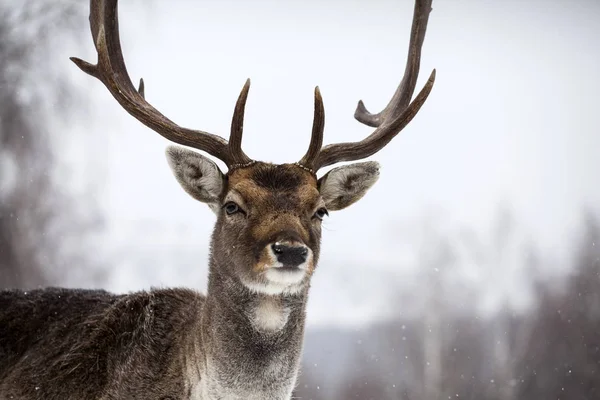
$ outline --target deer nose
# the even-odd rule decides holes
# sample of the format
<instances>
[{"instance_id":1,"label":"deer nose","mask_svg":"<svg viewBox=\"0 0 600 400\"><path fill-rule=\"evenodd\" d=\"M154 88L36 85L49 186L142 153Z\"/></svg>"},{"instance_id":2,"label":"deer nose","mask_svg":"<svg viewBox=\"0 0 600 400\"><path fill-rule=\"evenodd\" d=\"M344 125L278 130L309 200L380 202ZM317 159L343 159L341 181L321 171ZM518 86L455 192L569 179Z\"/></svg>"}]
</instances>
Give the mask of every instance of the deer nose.
<instances>
[{"instance_id":1,"label":"deer nose","mask_svg":"<svg viewBox=\"0 0 600 400\"><path fill-rule=\"evenodd\" d=\"M296 267L305 262L307 258L308 252L308 248L303 245L294 245L279 243L278 242L271 245L271 248L277 259L277 261L281 263L283 267Z\"/></svg>"}]
</instances>

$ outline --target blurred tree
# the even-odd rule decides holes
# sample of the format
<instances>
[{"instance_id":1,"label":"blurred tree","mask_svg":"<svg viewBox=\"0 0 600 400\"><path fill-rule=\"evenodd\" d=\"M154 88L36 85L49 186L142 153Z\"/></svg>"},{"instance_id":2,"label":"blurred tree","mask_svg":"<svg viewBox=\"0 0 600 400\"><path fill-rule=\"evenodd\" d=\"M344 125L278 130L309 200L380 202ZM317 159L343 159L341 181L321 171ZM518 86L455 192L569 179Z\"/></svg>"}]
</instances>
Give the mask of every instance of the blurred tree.
<instances>
[{"instance_id":1,"label":"blurred tree","mask_svg":"<svg viewBox=\"0 0 600 400\"><path fill-rule=\"evenodd\" d=\"M414 302L421 301L427 310L416 315L398 315L395 320L347 332L335 331L333 339L321 334L318 346L336 346L337 350L332 359L319 359L319 375L302 376L297 396L304 399L399 399L424 400L447 398L478 400L581 399L600 399L600 222L590 214L574 254L569 276L558 286L556 274L550 280L542 265L547 264L552 257L541 258L539 252L526 240L523 247L514 244L514 223L509 213L501 213L488 243L461 239L455 242L451 237L426 234L423 247L428 254L419 256L422 280L406 298ZM465 307L453 302L461 286L451 279L458 268L447 268L477 256L479 265L488 263L495 268L513 268L517 263L523 279L533 282L523 285L527 288L537 282L535 293L537 307L524 308L519 313L503 306L494 313L479 316L476 307ZM470 301L476 304L482 293L470 292ZM432 334L426 328L433 324L438 334ZM391 301L394 307L402 308L403 302ZM433 372L427 370L433 360L436 364ZM431 270L441 279L431 279ZM453 272L444 278L444 270ZM308 338L308 346L316 344Z\"/></svg>"},{"instance_id":2,"label":"blurred tree","mask_svg":"<svg viewBox=\"0 0 600 400\"><path fill-rule=\"evenodd\" d=\"M71 230L81 229L83 222L78 220L70 213L71 200L60 187L53 175L55 163L52 142L60 139L49 137L47 114L65 111L73 97L69 83L52 69L51 56L54 44L61 39L61 34L82 29L85 22L86 4L74 1L29 0L20 2L0 1L0 288L13 287L25 288L50 284L55 281L61 266L67 262L61 254L61 242L66 227Z\"/></svg>"},{"instance_id":3,"label":"blurred tree","mask_svg":"<svg viewBox=\"0 0 600 400\"><path fill-rule=\"evenodd\" d=\"M539 307L531 317L531 323L535 340L531 340L520 360L517 371L522 382L519 388L519 399L543 398L548 399L572 399L591 400L600 398L600 225L597 218L588 213L586 217L585 228L575 252L574 267L562 290L555 290L549 285L539 285Z\"/></svg>"}]
</instances>

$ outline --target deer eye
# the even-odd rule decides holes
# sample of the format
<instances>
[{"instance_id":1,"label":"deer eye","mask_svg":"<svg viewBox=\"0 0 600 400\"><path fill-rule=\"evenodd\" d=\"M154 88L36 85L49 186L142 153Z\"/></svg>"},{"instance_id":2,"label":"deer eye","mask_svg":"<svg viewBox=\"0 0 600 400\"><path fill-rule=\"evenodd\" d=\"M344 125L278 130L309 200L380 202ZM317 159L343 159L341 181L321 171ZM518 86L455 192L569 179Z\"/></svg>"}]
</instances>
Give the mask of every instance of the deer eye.
<instances>
[{"instance_id":1,"label":"deer eye","mask_svg":"<svg viewBox=\"0 0 600 400\"><path fill-rule=\"evenodd\" d=\"M315 212L314 217L320 219L318 220L322 220L326 215L327 217L329 214L326 208L322 207L323 208L320 208Z\"/></svg>"},{"instance_id":2,"label":"deer eye","mask_svg":"<svg viewBox=\"0 0 600 400\"><path fill-rule=\"evenodd\" d=\"M227 215L231 215L233 214L241 211L240 207L235 203L231 201L229 201L222 207L225 211Z\"/></svg>"}]
</instances>

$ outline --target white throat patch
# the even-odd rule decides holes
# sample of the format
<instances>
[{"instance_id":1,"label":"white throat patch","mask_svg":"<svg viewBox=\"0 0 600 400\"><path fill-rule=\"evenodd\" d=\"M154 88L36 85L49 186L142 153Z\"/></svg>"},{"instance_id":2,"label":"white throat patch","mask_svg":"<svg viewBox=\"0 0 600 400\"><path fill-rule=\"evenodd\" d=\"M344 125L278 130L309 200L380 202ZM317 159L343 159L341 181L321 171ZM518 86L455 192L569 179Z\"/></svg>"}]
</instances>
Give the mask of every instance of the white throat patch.
<instances>
[{"instance_id":1,"label":"white throat patch","mask_svg":"<svg viewBox=\"0 0 600 400\"><path fill-rule=\"evenodd\" d=\"M257 330L262 331L275 332L281 330L286 324L288 320L290 312L289 308L282 305L278 299L263 299L260 303L253 311L251 317L252 323Z\"/></svg>"}]
</instances>

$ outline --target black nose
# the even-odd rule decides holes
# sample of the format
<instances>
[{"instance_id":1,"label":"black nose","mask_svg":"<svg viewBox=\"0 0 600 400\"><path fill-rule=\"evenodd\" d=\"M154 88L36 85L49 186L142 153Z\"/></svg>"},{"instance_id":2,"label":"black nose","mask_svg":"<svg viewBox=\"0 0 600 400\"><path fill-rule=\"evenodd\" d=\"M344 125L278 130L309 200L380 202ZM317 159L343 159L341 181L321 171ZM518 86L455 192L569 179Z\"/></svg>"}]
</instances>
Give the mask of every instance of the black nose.
<instances>
[{"instance_id":1,"label":"black nose","mask_svg":"<svg viewBox=\"0 0 600 400\"><path fill-rule=\"evenodd\" d=\"M278 262L279 262L285 267L296 267L301 264L305 262L308 254L308 248L302 245L290 245L284 244L276 243L271 245L272 250L276 256Z\"/></svg>"}]
</instances>

